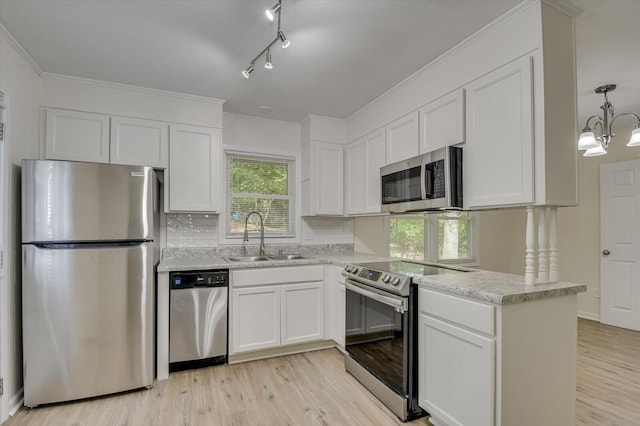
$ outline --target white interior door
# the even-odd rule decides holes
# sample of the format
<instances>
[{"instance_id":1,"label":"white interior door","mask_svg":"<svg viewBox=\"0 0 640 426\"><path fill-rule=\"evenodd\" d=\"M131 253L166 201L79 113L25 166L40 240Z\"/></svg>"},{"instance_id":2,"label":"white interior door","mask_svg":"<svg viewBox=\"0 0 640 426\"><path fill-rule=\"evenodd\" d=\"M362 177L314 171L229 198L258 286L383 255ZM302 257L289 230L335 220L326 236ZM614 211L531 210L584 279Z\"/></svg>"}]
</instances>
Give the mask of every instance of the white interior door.
<instances>
[{"instance_id":1,"label":"white interior door","mask_svg":"<svg viewBox=\"0 0 640 426\"><path fill-rule=\"evenodd\" d=\"M600 174L601 226L601 284L600 319L602 323L640 331L640 160L632 160L601 165Z\"/></svg>"}]
</instances>

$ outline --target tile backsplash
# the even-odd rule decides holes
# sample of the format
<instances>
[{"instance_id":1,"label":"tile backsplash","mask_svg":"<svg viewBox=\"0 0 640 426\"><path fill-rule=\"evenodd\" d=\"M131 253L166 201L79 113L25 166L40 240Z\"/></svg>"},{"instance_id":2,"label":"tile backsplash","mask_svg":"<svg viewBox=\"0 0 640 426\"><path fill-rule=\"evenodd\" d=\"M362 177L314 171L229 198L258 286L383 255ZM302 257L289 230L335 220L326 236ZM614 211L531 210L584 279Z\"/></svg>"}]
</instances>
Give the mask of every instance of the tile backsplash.
<instances>
[{"instance_id":1,"label":"tile backsplash","mask_svg":"<svg viewBox=\"0 0 640 426\"><path fill-rule=\"evenodd\" d=\"M192 213L178 214L171 213L166 215L166 228L167 247L212 247L218 245L218 215L208 214L194 214Z\"/></svg>"},{"instance_id":2,"label":"tile backsplash","mask_svg":"<svg viewBox=\"0 0 640 426\"><path fill-rule=\"evenodd\" d=\"M167 247L218 247L219 235L218 225L220 216L211 214L182 213L184 214L171 213L166 215L166 229ZM354 227L352 218L338 218L302 218L301 223L301 244L354 244Z\"/></svg>"}]
</instances>

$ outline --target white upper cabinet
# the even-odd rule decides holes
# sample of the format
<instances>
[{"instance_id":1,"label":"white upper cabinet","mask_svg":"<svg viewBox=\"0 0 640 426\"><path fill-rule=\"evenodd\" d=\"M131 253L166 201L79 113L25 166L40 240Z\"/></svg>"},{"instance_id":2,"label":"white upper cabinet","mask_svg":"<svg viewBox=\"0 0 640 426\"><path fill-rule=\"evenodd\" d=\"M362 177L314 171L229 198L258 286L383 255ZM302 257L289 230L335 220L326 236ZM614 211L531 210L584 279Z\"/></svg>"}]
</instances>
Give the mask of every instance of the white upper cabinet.
<instances>
[{"instance_id":1,"label":"white upper cabinet","mask_svg":"<svg viewBox=\"0 0 640 426\"><path fill-rule=\"evenodd\" d=\"M380 168L386 164L386 136L385 129L380 129L349 144L345 149L345 171L346 187L345 206L347 214L380 213L381 192L380 183Z\"/></svg>"},{"instance_id":2,"label":"white upper cabinet","mask_svg":"<svg viewBox=\"0 0 640 426\"><path fill-rule=\"evenodd\" d=\"M419 154L419 122L417 112L413 112L393 122L386 126L386 160L387 164L410 158Z\"/></svg>"},{"instance_id":3,"label":"white upper cabinet","mask_svg":"<svg viewBox=\"0 0 640 426\"><path fill-rule=\"evenodd\" d=\"M420 145L420 153L426 153L446 146L459 144L465 142L464 101L464 90L460 89L455 91L432 102L419 110L420 132L419 131Z\"/></svg>"},{"instance_id":4,"label":"white upper cabinet","mask_svg":"<svg viewBox=\"0 0 640 426\"><path fill-rule=\"evenodd\" d=\"M165 187L168 187L168 211L220 212L220 194L222 177L220 156L221 152L221 129L203 127L171 124L169 132L169 172Z\"/></svg>"},{"instance_id":5,"label":"white upper cabinet","mask_svg":"<svg viewBox=\"0 0 640 426\"><path fill-rule=\"evenodd\" d=\"M83 112L54 109L46 109L45 158L49 159L96 162L101 163L109 163L109 116L98 114Z\"/></svg>"},{"instance_id":6,"label":"white upper cabinet","mask_svg":"<svg viewBox=\"0 0 640 426\"><path fill-rule=\"evenodd\" d=\"M45 112L45 158L50 159L147 166L165 169L168 165L168 123L134 118L48 108Z\"/></svg>"},{"instance_id":7,"label":"white upper cabinet","mask_svg":"<svg viewBox=\"0 0 640 426\"><path fill-rule=\"evenodd\" d=\"M478 79L466 86L467 142L464 149L464 203L467 208L507 205L529 204L534 202L533 181L533 129L532 58L527 55L492 72Z\"/></svg>"},{"instance_id":8,"label":"white upper cabinet","mask_svg":"<svg viewBox=\"0 0 640 426\"><path fill-rule=\"evenodd\" d=\"M111 126L110 158L112 163L150 166L158 168L166 168L168 164L168 123L162 122L124 117L111 117Z\"/></svg>"},{"instance_id":9,"label":"white upper cabinet","mask_svg":"<svg viewBox=\"0 0 640 426\"><path fill-rule=\"evenodd\" d=\"M344 211L343 204L344 185L343 172L343 145L316 141L312 141L302 146L303 169L302 192L302 216L327 215L343 215Z\"/></svg>"}]
</instances>

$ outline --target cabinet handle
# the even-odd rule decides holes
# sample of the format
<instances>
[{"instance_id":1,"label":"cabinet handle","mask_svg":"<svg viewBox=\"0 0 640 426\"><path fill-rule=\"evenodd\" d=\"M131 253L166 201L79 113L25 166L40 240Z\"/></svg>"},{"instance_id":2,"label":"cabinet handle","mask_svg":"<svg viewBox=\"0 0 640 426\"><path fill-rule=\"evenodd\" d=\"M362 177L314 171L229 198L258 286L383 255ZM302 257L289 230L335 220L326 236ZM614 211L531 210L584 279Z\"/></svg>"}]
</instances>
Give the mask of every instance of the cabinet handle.
<instances>
[{"instance_id":1,"label":"cabinet handle","mask_svg":"<svg viewBox=\"0 0 640 426\"><path fill-rule=\"evenodd\" d=\"M602 255L606 256L610 255L610 251L607 249L606 249L602 251Z\"/></svg>"}]
</instances>

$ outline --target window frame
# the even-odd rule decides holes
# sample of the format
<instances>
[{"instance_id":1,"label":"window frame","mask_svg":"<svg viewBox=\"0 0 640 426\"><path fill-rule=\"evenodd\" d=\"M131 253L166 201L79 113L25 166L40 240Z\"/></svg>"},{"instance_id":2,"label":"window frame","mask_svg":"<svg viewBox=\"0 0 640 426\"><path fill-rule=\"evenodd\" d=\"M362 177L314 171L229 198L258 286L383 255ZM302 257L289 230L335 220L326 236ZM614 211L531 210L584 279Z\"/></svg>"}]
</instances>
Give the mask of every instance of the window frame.
<instances>
[{"instance_id":1,"label":"window frame","mask_svg":"<svg viewBox=\"0 0 640 426\"><path fill-rule=\"evenodd\" d=\"M299 157L279 153L246 151L224 147L222 178L225 186L225 201L219 224L220 244L235 244L242 243L243 232L231 233L231 209L233 199L239 196L246 198L262 198L289 199L289 233L265 233L265 241L294 242L299 241L299 222L298 218L299 204L298 196L299 190L296 178L299 174ZM241 193L231 193L230 157L250 159L267 163L271 162L275 164L287 164L289 169L288 176L288 195ZM249 239L259 239L259 232L249 232Z\"/></svg>"},{"instance_id":2,"label":"window frame","mask_svg":"<svg viewBox=\"0 0 640 426\"><path fill-rule=\"evenodd\" d=\"M466 219L468 224L467 235L467 249L469 256L463 259L439 259L439 221L447 212L412 214L392 214L387 217L386 226L386 233L388 240L387 249L390 256L391 242L391 228L390 224L392 219L423 219L424 227L424 244L425 250L424 259L420 260L429 263L452 264L463 266L478 266L478 258L477 237L479 225L478 214L475 212L463 212L469 214ZM451 218L448 220L464 220L461 218Z\"/></svg>"}]
</instances>

